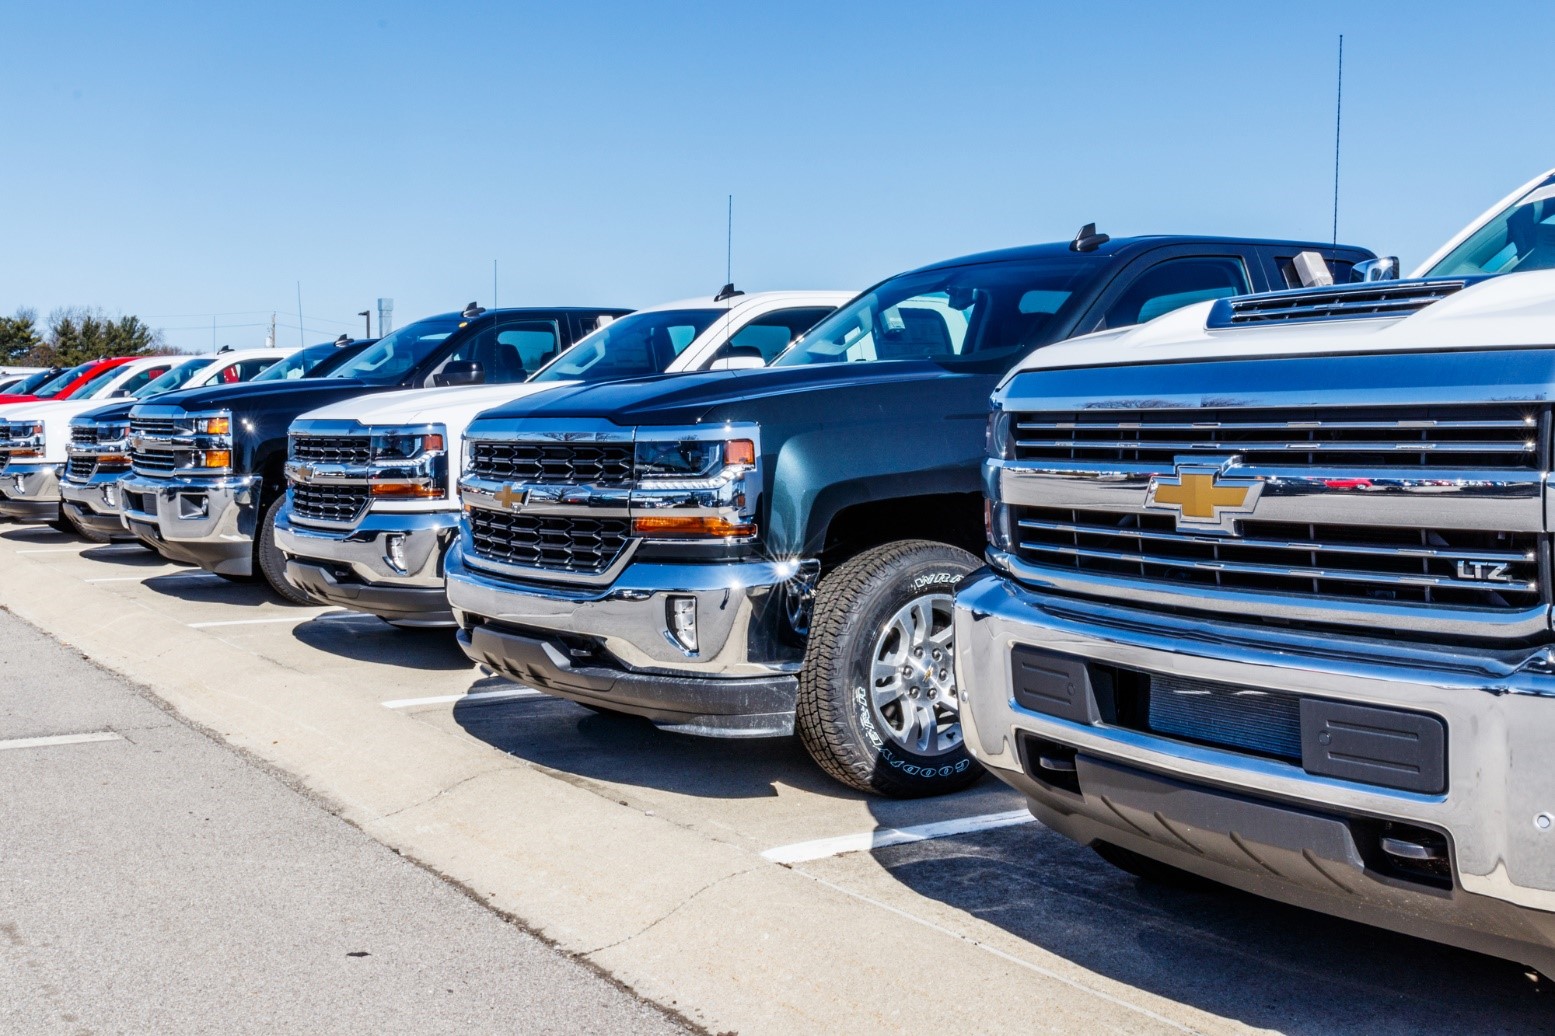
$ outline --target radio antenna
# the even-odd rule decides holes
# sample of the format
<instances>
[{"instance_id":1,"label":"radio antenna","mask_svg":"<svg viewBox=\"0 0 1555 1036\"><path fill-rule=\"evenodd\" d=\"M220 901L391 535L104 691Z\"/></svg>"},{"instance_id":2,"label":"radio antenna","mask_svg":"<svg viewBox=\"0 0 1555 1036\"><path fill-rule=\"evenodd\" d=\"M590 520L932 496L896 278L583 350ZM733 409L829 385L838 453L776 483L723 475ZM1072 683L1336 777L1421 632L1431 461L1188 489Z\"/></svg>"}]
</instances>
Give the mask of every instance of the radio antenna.
<instances>
[{"instance_id":1,"label":"radio antenna","mask_svg":"<svg viewBox=\"0 0 1555 1036\"><path fill-rule=\"evenodd\" d=\"M1332 244L1337 245L1337 224L1339 197L1340 169L1340 151L1342 116L1343 45L1343 34L1338 37L1338 68L1336 98L1336 125L1335 134L1333 208L1332 223Z\"/></svg>"},{"instance_id":2,"label":"radio antenna","mask_svg":"<svg viewBox=\"0 0 1555 1036\"><path fill-rule=\"evenodd\" d=\"M728 203L726 225L726 283L732 284L732 193L728 197Z\"/></svg>"}]
</instances>

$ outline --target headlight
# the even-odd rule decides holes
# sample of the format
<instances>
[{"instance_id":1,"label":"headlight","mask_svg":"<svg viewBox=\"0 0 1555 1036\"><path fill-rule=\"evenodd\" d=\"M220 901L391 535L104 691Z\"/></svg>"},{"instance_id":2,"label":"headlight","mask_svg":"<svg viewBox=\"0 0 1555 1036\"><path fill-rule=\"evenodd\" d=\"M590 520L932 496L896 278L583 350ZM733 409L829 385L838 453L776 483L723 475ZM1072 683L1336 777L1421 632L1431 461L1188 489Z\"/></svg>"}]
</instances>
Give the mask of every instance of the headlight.
<instances>
[{"instance_id":1,"label":"headlight","mask_svg":"<svg viewBox=\"0 0 1555 1036\"><path fill-rule=\"evenodd\" d=\"M35 458L43 455L44 437L44 423L11 423L7 429L7 437L11 443L8 455L13 459Z\"/></svg>"},{"instance_id":2,"label":"headlight","mask_svg":"<svg viewBox=\"0 0 1555 1036\"><path fill-rule=\"evenodd\" d=\"M193 431L197 434L217 436L226 436L231 434L231 416L229 412L222 411L214 414L195 416L192 420Z\"/></svg>"},{"instance_id":3,"label":"headlight","mask_svg":"<svg viewBox=\"0 0 1555 1036\"><path fill-rule=\"evenodd\" d=\"M996 407L989 414L985 434L985 452L987 456L997 459L1013 459L1012 424L1011 416L1001 408Z\"/></svg>"},{"instance_id":4,"label":"headlight","mask_svg":"<svg viewBox=\"0 0 1555 1036\"><path fill-rule=\"evenodd\" d=\"M756 460L754 442L746 439L733 440L698 440L654 442L640 442L636 444L635 463L637 477L647 479L659 478L688 479L711 477L726 469L754 466Z\"/></svg>"},{"instance_id":5,"label":"headlight","mask_svg":"<svg viewBox=\"0 0 1555 1036\"><path fill-rule=\"evenodd\" d=\"M375 461L410 460L428 453L440 451L445 448L445 436L439 433L386 431L373 433L371 437L371 459Z\"/></svg>"}]
</instances>

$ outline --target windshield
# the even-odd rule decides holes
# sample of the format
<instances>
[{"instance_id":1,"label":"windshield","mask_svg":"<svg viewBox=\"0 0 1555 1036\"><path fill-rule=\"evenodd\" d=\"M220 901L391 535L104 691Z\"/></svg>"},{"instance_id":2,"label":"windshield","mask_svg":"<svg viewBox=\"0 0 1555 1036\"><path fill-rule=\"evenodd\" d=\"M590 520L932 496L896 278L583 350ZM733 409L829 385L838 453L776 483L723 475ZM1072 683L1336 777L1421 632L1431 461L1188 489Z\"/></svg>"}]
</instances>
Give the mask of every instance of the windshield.
<instances>
[{"instance_id":1,"label":"windshield","mask_svg":"<svg viewBox=\"0 0 1555 1036\"><path fill-rule=\"evenodd\" d=\"M120 366L107 369L97 375L83 385L72 394L73 399L87 399L92 397L103 389L111 380L124 373L124 368Z\"/></svg>"},{"instance_id":2,"label":"windshield","mask_svg":"<svg viewBox=\"0 0 1555 1036\"><path fill-rule=\"evenodd\" d=\"M330 371L325 377L358 379L374 385L389 385L397 383L437 349L441 343L467 323L456 317L439 317L416 322L394 332L365 349L351 360Z\"/></svg>"},{"instance_id":3,"label":"windshield","mask_svg":"<svg viewBox=\"0 0 1555 1036\"><path fill-rule=\"evenodd\" d=\"M255 382L266 381L295 380L306 376L311 372L323 361L336 355L337 351L344 352L349 346L338 346L332 342L306 347L276 362L251 380Z\"/></svg>"},{"instance_id":4,"label":"windshield","mask_svg":"<svg viewBox=\"0 0 1555 1036\"><path fill-rule=\"evenodd\" d=\"M993 361L1051 342L1064 328L1073 309L1104 264L1078 255L1066 259L988 262L905 274L888 280L824 320L773 362L773 366L911 359Z\"/></svg>"},{"instance_id":5,"label":"windshield","mask_svg":"<svg viewBox=\"0 0 1555 1036\"><path fill-rule=\"evenodd\" d=\"M1493 218L1429 270L1424 276L1437 277L1472 276L1555 268L1555 177L1551 177Z\"/></svg>"},{"instance_id":6,"label":"windshield","mask_svg":"<svg viewBox=\"0 0 1555 1036\"><path fill-rule=\"evenodd\" d=\"M661 373L704 331L726 311L717 309L642 311L625 316L588 335L537 372L531 380L538 382L582 380L587 383Z\"/></svg>"},{"instance_id":7,"label":"windshield","mask_svg":"<svg viewBox=\"0 0 1555 1036\"><path fill-rule=\"evenodd\" d=\"M29 375L7 389L6 392L13 394L31 394L40 386L57 376L56 374L49 371L43 371Z\"/></svg>"},{"instance_id":8,"label":"windshield","mask_svg":"<svg viewBox=\"0 0 1555 1036\"><path fill-rule=\"evenodd\" d=\"M174 390L183 386L199 372L212 362L207 359L193 359L173 367L158 377L131 393L136 398L143 398L160 393Z\"/></svg>"},{"instance_id":9,"label":"windshield","mask_svg":"<svg viewBox=\"0 0 1555 1036\"><path fill-rule=\"evenodd\" d=\"M54 398L69 385L95 366L95 362L83 364L62 373L35 390L33 394L40 398Z\"/></svg>"}]
</instances>

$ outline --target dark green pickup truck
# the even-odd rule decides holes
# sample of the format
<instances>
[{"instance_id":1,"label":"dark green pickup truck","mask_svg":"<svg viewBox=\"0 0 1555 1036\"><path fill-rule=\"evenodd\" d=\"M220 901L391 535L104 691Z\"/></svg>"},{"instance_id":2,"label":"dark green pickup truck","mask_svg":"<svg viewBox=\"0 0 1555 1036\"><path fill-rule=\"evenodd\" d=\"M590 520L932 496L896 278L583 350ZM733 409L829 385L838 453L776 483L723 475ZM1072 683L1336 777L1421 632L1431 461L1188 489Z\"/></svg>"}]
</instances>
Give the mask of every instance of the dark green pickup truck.
<instances>
[{"instance_id":1,"label":"dark green pickup truck","mask_svg":"<svg viewBox=\"0 0 1555 1036\"><path fill-rule=\"evenodd\" d=\"M798 734L825 771L857 789L902 796L936 794L966 786L982 772L963 745L950 649L953 586L977 567L985 539L980 474L990 393L1030 350L1083 333L1141 322L1193 302L1301 285L1296 270L1323 267L1341 282L1368 250L1295 242L1168 236L1110 240L1088 227L1073 242L1030 246L951 260L887 279L824 320L766 369L645 378L548 393L488 411L469 426L461 493L466 515L447 568L448 592L466 652L504 675L594 708L640 715L667 729L730 738Z\"/></svg>"}]
</instances>

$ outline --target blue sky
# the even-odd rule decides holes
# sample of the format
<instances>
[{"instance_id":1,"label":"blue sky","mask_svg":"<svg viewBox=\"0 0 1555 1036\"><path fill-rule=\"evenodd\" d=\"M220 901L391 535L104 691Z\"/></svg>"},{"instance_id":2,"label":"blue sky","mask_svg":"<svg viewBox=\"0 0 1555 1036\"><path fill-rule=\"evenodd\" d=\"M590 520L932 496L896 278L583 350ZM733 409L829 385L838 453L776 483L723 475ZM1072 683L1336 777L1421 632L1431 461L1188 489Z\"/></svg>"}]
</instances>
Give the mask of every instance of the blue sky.
<instances>
[{"instance_id":1,"label":"blue sky","mask_svg":"<svg viewBox=\"0 0 1555 1036\"><path fill-rule=\"evenodd\" d=\"M1347 38L1340 238L1415 262L1492 201L1555 161L1541 114L1548 106L1547 4L916 3L293 3L265 5L18 3L0 8L0 124L5 133L0 312L78 303L145 315L180 349L209 347L211 325L262 324L277 310L283 344L294 341L299 280L309 342L354 328L377 296L394 297L397 323L492 296L492 259L499 260L499 303L643 305L716 290L723 280L725 195L735 194L734 278L743 288L858 288L905 267L986 248L1069 237L1086 221L1114 234L1173 232L1329 237L1336 36ZM220 343L261 345L263 327L221 327Z\"/></svg>"}]
</instances>

